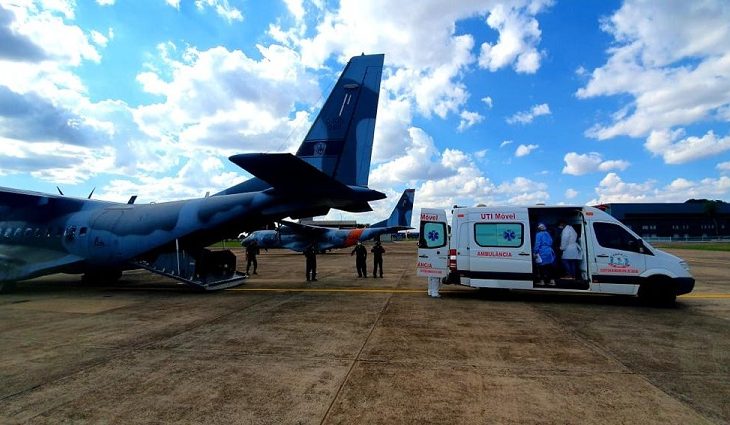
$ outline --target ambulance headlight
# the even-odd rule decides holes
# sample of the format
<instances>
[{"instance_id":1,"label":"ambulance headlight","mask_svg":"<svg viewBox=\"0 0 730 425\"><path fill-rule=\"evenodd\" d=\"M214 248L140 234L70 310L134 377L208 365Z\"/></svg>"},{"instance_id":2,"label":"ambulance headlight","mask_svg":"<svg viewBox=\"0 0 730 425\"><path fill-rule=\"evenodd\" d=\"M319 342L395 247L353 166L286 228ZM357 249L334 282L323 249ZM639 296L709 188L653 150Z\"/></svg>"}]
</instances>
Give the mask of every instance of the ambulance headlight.
<instances>
[{"instance_id":1,"label":"ambulance headlight","mask_svg":"<svg viewBox=\"0 0 730 425\"><path fill-rule=\"evenodd\" d=\"M680 263L681 267L685 269L685 270L689 272L690 271L690 267L688 263L685 261L680 261Z\"/></svg>"}]
</instances>

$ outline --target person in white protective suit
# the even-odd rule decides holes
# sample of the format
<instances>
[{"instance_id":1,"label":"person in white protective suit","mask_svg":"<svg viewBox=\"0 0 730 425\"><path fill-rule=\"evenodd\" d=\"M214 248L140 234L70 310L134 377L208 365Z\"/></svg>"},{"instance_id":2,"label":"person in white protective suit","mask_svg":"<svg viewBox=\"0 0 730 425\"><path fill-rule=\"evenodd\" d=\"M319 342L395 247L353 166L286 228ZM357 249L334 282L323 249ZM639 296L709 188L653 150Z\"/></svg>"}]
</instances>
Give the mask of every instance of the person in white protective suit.
<instances>
[{"instance_id":1,"label":"person in white protective suit","mask_svg":"<svg viewBox=\"0 0 730 425\"><path fill-rule=\"evenodd\" d=\"M441 278L439 277L429 277L428 280L428 295L435 298L440 298L439 289L439 288L441 284Z\"/></svg>"},{"instance_id":2,"label":"person in white protective suit","mask_svg":"<svg viewBox=\"0 0 730 425\"><path fill-rule=\"evenodd\" d=\"M562 229L560 241L560 249L562 253L562 262L567 276L565 277L572 279L581 279L580 261L582 260L582 255L580 247L577 241L578 237L576 232L572 226L567 224L565 220L561 220L558 227Z\"/></svg>"}]
</instances>

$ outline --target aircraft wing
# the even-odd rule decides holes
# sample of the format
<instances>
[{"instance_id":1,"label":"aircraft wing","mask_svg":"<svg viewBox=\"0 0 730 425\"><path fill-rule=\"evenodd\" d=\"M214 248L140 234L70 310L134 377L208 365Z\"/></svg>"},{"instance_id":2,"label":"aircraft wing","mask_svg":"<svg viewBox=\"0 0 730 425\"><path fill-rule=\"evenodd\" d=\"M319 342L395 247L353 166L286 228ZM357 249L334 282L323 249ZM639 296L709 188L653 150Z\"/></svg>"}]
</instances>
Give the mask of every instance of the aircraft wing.
<instances>
[{"instance_id":1,"label":"aircraft wing","mask_svg":"<svg viewBox=\"0 0 730 425\"><path fill-rule=\"evenodd\" d=\"M350 203L346 205L342 206L338 206L337 210L338 209L349 212L357 213L373 211L370 205L366 202L358 202L356 203Z\"/></svg>"},{"instance_id":2,"label":"aircraft wing","mask_svg":"<svg viewBox=\"0 0 730 425\"><path fill-rule=\"evenodd\" d=\"M60 272L67 270L83 263L84 259L75 255L69 254L54 250L4 245L0 245L0 281L9 281L26 279L55 272Z\"/></svg>"},{"instance_id":3,"label":"aircraft wing","mask_svg":"<svg viewBox=\"0 0 730 425\"><path fill-rule=\"evenodd\" d=\"M255 153L234 155L229 158L235 164L269 184L276 190L299 197L324 197L349 201L347 205L353 205L358 208L363 208L362 203L373 200L382 199L386 197L383 193L362 187L350 187L322 172L305 161L289 153L278 153L270 154Z\"/></svg>"},{"instance_id":4,"label":"aircraft wing","mask_svg":"<svg viewBox=\"0 0 730 425\"><path fill-rule=\"evenodd\" d=\"M8 221L15 220L27 221L35 219L42 221L48 220L49 216L60 216L81 210L85 205L102 203L107 204L114 204L110 202L69 197L0 187L0 215L3 219ZM15 217L14 213L20 211L23 216ZM29 212L33 216L28 216Z\"/></svg>"},{"instance_id":5,"label":"aircraft wing","mask_svg":"<svg viewBox=\"0 0 730 425\"><path fill-rule=\"evenodd\" d=\"M403 226L389 226L391 227L381 228L371 228L374 229L383 229L383 233L393 233L404 230L410 230L414 229L413 227Z\"/></svg>"},{"instance_id":6,"label":"aircraft wing","mask_svg":"<svg viewBox=\"0 0 730 425\"><path fill-rule=\"evenodd\" d=\"M282 220L278 221L283 225L284 225L294 230L299 233L302 233L307 235L316 236L326 233L334 229L324 227L308 225Z\"/></svg>"}]
</instances>

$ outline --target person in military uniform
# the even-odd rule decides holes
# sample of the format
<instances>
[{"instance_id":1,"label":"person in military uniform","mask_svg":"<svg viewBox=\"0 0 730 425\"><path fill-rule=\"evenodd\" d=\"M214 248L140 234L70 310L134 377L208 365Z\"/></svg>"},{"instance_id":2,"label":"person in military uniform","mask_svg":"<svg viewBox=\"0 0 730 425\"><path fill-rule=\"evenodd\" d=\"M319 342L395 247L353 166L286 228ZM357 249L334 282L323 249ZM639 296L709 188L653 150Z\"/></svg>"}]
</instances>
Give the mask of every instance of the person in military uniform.
<instances>
[{"instance_id":1,"label":"person in military uniform","mask_svg":"<svg viewBox=\"0 0 730 425\"><path fill-rule=\"evenodd\" d=\"M362 243L358 241L355 247L351 253L351 256L356 254L356 266L358 277L367 277L366 266L367 250Z\"/></svg>"},{"instance_id":2,"label":"person in military uniform","mask_svg":"<svg viewBox=\"0 0 730 425\"><path fill-rule=\"evenodd\" d=\"M316 261L317 249L315 244L310 244L304 251L303 253L306 259L306 281L317 281L316 276Z\"/></svg>"},{"instance_id":3,"label":"person in military uniform","mask_svg":"<svg viewBox=\"0 0 730 425\"><path fill-rule=\"evenodd\" d=\"M380 241L377 241L371 251L373 254L374 269L373 270L373 278L377 278L376 271L380 270L379 274L381 279L383 276L383 257L382 257L385 252L385 250L382 246Z\"/></svg>"},{"instance_id":4,"label":"person in military uniform","mask_svg":"<svg viewBox=\"0 0 730 425\"><path fill-rule=\"evenodd\" d=\"M260 252L257 241L253 240L246 248L247 265L246 272L248 275L252 264L253 266L253 274L256 275L257 273L257 261L256 257Z\"/></svg>"}]
</instances>

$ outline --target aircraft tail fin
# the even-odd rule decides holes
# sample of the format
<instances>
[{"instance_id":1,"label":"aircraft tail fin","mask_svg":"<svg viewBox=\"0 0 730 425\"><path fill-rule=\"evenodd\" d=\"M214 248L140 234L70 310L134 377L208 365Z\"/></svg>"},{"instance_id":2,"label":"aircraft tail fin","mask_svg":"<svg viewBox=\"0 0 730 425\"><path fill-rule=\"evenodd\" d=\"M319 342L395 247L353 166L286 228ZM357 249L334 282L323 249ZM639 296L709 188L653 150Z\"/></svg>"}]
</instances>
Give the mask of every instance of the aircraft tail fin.
<instances>
[{"instance_id":1,"label":"aircraft tail fin","mask_svg":"<svg viewBox=\"0 0 730 425\"><path fill-rule=\"evenodd\" d=\"M377 110L384 58L383 54L355 56L351 58L338 80L297 152L297 156L343 184L353 186L367 186L368 180Z\"/></svg>"},{"instance_id":2,"label":"aircraft tail fin","mask_svg":"<svg viewBox=\"0 0 730 425\"><path fill-rule=\"evenodd\" d=\"M406 189L397 203L388 219L374 224L370 226L371 228L390 227L397 227L410 228L415 194L415 189Z\"/></svg>"}]
</instances>

